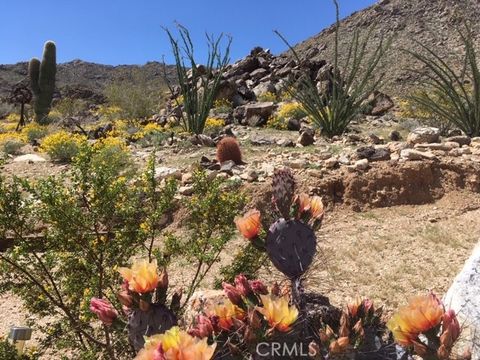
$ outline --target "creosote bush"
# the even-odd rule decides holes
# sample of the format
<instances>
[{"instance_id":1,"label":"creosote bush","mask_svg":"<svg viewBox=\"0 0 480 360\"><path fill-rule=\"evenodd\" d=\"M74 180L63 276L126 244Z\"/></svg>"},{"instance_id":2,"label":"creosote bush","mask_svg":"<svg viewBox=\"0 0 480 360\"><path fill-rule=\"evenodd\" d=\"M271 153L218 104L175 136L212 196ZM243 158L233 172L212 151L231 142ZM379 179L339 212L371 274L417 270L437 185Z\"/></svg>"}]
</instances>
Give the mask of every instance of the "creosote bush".
<instances>
[{"instance_id":1,"label":"creosote bush","mask_svg":"<svg viewBox=\"0 0 480 360\"><path fill-rule=\"evenodd\" d=\"M82 147L73 164L71 172L65 175L32 181L25 180L15 177L11 179L0 178L0 235L2 239L12 238L14 246L0 255L0 266L1 270L0 287L1 292L10 291L20 297L29 311L40 316L54 316L48 324L39 328L47 335L42 346L75 349L71 358L85 358L132 359L132 353L122 326L112 328L92 326L93 315L89 309L90 298L95 297L109 299L114 305L118 312L122 311L114 289L120 279L115 267L127 263L132 256L141 253L154 258L153 242L166 223L159 221L172 210L176 188L175 182L167 181L162 187L155 179L155 159L151 158L144 174L137 174L125 170L120 161L104 161L103 147Z\"/></svg>"},{"instance_id":2,"label":"creosote bush","mask_svg":"<svg viewBox=\"0 0 480 360\"><path fill-rule=\"evenodd\" d=\"M188 213L184 223L187 229L186 235L182 236L171 234L166 241L165 253L173 260L173 256L187 260L194 268L194 275L189 282L185 297L182 304L182 308L186 305L190 297L203 281L211 269L220 259L229 242L235 234L234 218L243 208L245 204L245 195L237 189L235 185L230 185L222 179L210 179L204 171L194 172L194 186L193 195L184 202Z\"/></svg>"}]
</instances>

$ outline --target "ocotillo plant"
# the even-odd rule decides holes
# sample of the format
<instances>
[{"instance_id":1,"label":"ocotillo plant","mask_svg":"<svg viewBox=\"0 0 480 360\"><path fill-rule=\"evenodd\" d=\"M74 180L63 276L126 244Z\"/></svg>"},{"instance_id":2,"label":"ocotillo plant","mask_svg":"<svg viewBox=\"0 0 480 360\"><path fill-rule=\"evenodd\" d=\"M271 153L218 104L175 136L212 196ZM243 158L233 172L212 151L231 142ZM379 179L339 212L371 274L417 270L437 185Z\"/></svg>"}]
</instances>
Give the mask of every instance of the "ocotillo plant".
<instances>
[{"instance_id":1,"label":"ocotillo plant","mask_svg":"<svg viewBox=\"0 0 480 360\"><path fill-rule=\"evenodd\" d=\"M290 170L286 168L275 171L272 182L273 191L272 200L280 216L278 220L271 225L266 235L261 229L260 214L259 210L251 210L241 218L236 219L237 227L243 236L251 240L253 245L260 249L266 251L274 266L286 276L291 281L292 295L293 300L300 311L300 316L305 321L304 312L305 302L301 280L302 276L311 264L315 255L317 242L314 230L320 226L324 213L323 205L320 196L309 197L306 193L295 196L295 180Z\"/></svg>"},{"instance_id":2,"label":"ocotillo plant","mask_svg":"<svg viewBox=\"0 0 480 360\"><path fill-rule=\"evenodd\" d=\"M56 64L56 47L55 43L51 41L46 41L44 48L42 61L36 58L32 58L29 63L28 73L29 71L30 82L34 98L34 109L36 122L41 123L43 122L50 111L53 96L55 88Z\"/></svg>"}]
</instances>

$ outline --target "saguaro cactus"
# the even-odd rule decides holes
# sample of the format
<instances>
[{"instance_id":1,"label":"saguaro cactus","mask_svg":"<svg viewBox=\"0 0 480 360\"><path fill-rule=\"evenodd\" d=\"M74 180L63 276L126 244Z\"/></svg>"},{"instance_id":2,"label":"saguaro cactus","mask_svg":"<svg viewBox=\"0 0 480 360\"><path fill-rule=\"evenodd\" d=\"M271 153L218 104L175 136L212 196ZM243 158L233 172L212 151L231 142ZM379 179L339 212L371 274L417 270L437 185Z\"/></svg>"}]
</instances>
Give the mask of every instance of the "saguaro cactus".
<instances>
[{"instance_id":1,"label":"saguaro cactus","mask_svg":"<svg viewBox=\"0 0 480 360\"><path fill-rule=\"evenodd\" d=\"M44 48L42 61L36 58L32 58L29 63L29 74L31 86L34 97L34 102L35 120L40 123L42 122L49 113L55 88L56 64L56 47L55 43L51 41L46 41Z\"/></svg>"}]
</instances>

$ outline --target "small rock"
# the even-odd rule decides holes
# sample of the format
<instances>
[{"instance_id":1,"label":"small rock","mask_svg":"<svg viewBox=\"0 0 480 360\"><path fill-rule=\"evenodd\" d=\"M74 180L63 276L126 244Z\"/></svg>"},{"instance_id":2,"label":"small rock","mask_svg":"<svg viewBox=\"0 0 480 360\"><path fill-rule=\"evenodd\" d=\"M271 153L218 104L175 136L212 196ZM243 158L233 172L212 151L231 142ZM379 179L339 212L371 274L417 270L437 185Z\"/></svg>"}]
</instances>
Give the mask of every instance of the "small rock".
<instances>
[{"instance_id":1,"label":"small rock","mask_svg":"<svg viewBox=\"0 0 480 360\"><path fill-rule=\"evenodd\" d=\"M369 165L369 163L368 159L360 159L362 160L357 160L354 165L354 167L356 170L360 170L362 171L368 169Z\"/></svg>"},{"instance_id":2,"label":"small rock","mask_svg":"<svg viewBox=\"0 0 480 360\"><path fill-rule=\"evenodd\" d=\"M190 138L190 142L194 145L199 145L209 147L215 147L215 143L213 139L211 137L204 134L197 134L199 135L194 135Z\"/></svg>"},{"instance_id":3,"label":"small rock","mask_svg":"<svg viewBox=\"0 0 480 360\"><path fill-rule=\"evenodd\" d=\"M192 195L194 190L194 187L191 185L187 185L185 186L181 186L178 191L181 195L188 196Z\"/></svg>"},{"instance_id":4,"label":"small rock","mask_svg":"<svg viewBox=\"0 0 480 360\"><path fill-rule=\"evenodd\" d=\"M425 160L425 159L429 160L433 160L437 159L435 155L429 152L423 152L418 150L412 149L403 149L400 154L401 158L408 160Z\"/></svg>"},{"instance_id":5,"label":"small rock","mask_svg":"<svg viewBox=\"0 0 480 360\"><path fill-rule=\"evenodd\" d=\"M458 148L459 147L458 143L452 142L448 142L450 143L441 143L421 144L417 144L413 147L416 149L423 150L435 150L448 151L454 148Z\"/></svg>"},{"instance_id":6,"label":"small rock","mask_svg":"<svg viewBox=\"0 0 480 360\"><path fill-rule=\"evenodd\" d=\"M399 132L395 130L391 132L390 131L389 138L392 141L400 141L402 137L401 136L400 132Z\"/></svg>"},{"instance_id":7,"label":"small rock","mask_svg":"<svg viewBox=\"0 0 480 360\"><path fill-rule=\"evenodd\" d=\"M314 135L314 131L310 129L302 131L298 139L297 140L297 144L299 144L303 146L309 146L314 144L315 140Z\"/></svg>"},{"instance_id":8,"label":"small rock","mask_svg":"<svg viewBox=\"0 0 480 360\"><path fill-rule=\"evenodd\" d=\"M294 118L289 118L287 122L287 129L291 131L299 131L301 127L301 125L300 121Z\"/></svg>"},{"instance_id":9,"label":"small rock","mask_svg":"<svg viewBox=\"0 0 480 360\"><path fill-rule=\"evenodd\" d=\"M188 184L192 183L193 179L193 177L192 173L184 173L182 176L181 180L182 184Z\"/></svg>"},{"instance_id":10,"label":"small rock","mask_svg":"<svg viewBox=\"0 0 480 360\"><path fill-rule=\"evenodd\" d=\"M371 133L369 136L370 142L376 145L383 144L384 140L379 137L375 134Z\"/></svg>"},{"instance_id":11,"label":"small rock","mask_svg":"<svg viewBox=\"0 0 480 360\"><path fill-rule=\"evenodd\" d=\"M458 136L453 136L446 139L447 142L453 142L457 143L461 146L466 145L470 145L470 144L472 140L469 136L464 136L460 135Z\"/></svg>"},{"instance_id":12,"label":"small rock","mask_svg":"<svg viewBox=\"0 0 480 360\"><path fill-rule=\"evenodd\" d=\"M236 163L235 162L231 160L227 160L221 164L220 170L221 172L225 172L230 174L234 173L232 171L236 165Z\"/></svg>"},{"instance_id":13,"label":"small rock","mask_svg":"<svg viewBox=\"0 0 480 360\"><path fill-rule=\"evenodd\" d=\"M281 139L276 142L276 143L278 146L285 147L295 147L295 145L293 141L289 139Z\"/></svg>"},{"instance_id":14,"label":"small rock","mask_svg":"<svg viewBox=\"0 0 480 360\"><path fill-rule=\"evenodd\" d=\"M303 169L307 167L308 166L308 162L305 160L301 159L298 159L294 160L285 161L284 164L284 165L293 169Z\"/></svg>"},{"instance_id":15,"label":"small rock","mask_svg":"<svg viewBox=\"0 0 480 360\"><path fill-rule=\"evenodd\" d=\"M409 134L407 138L407 142L411 144L430 143L435 143L439 142L440 138L440 131L438 128L430 127L422 127L414 130Z\"/></svg>"},{"instance_id":16,"label":"small rock","mask_svg":"<svg viewBox=\"0 0 480 360\"><path fill-rule=\"evenodd\" d=\"M338 164L338 160L336 158L332 157L332 158L326 160L325 163L325 167L329 169L331 169L335 168Z\"/></svg>"},{"instance_id":17,"label":"small rock","mask_svg":"<svg viewBox=\"0 0 480 360\"><path fill-rule=\"evenodd\" d=\"M181 181L182 175L179 169L167 167L157 167L155 170L155 177L156 181L168 178L172 178L172 177Z\"/></svg>"}]
</instances>

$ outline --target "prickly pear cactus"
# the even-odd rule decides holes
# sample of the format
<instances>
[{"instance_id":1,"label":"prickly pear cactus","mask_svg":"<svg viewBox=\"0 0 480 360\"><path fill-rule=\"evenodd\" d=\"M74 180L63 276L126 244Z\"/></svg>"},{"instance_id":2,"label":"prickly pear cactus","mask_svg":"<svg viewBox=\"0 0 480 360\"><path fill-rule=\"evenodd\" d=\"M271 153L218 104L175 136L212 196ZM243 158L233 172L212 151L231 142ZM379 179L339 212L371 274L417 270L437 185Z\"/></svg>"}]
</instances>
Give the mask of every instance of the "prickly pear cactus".
<instances>
[{"instance_id":1,"label":"prickly pear cactus","mask_svg":"<svg viewBox=\"0 0 480 360\"><path fill-rule=\"evenodd\" d=\"M129 340L137 352L141 350L145 343L144 337L162 333L168 330L177 324L177 319L173 312L163 305L159 305L151 304L147 312L139 309L133 309L128 320L128 326Z\"/></svg>"},{"instance_id":2,"label":"prickly pear cactus","mask_svg":"<svg viewBox=\"0 0 480 360\"><path fill-rule=\"evenodd\" d=\"M266 240L266 250L269 257L275 267L289 278L296 278L302 275L312 263L316 250L316 246L317 242L315 234L311 227L297 220L290 220L278 219L269 229Z\"/></svg>"},{"instance_id":3,"label":"prickly pear cactus","mask_svg":"<svg viewBox=\"0 0 480 360\"><path fill-rule=\"evenodd\" d=\"M290 216L290 209L292 205L293 200L295 191L295 181L294 177L289 168L275 170L272 181L272 199L281 215L287 220Z\"/></svg>"}]
</instances>

